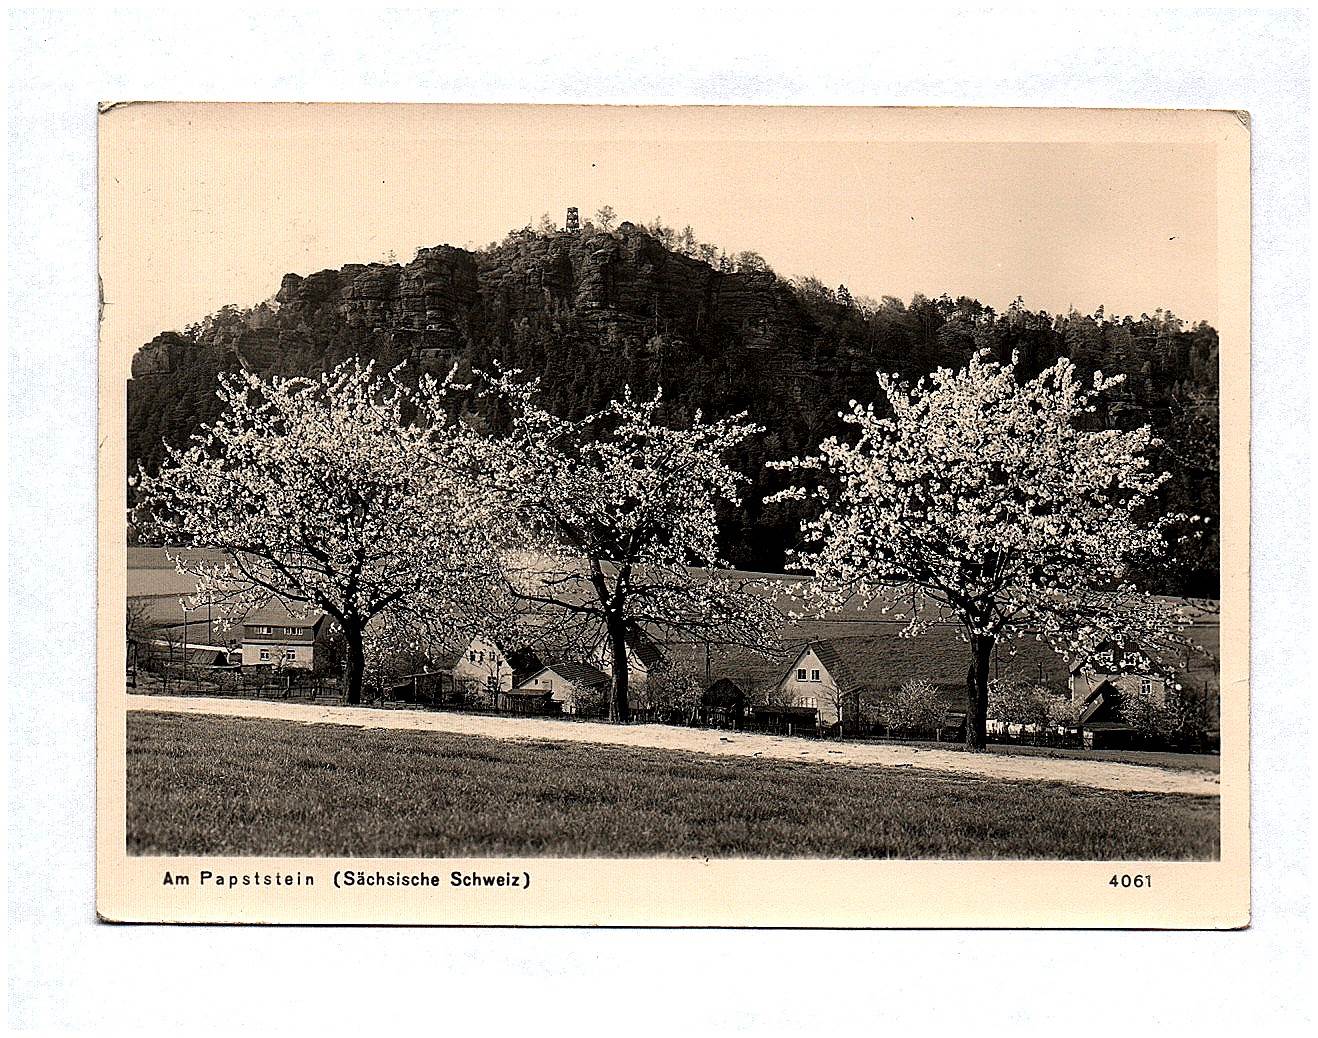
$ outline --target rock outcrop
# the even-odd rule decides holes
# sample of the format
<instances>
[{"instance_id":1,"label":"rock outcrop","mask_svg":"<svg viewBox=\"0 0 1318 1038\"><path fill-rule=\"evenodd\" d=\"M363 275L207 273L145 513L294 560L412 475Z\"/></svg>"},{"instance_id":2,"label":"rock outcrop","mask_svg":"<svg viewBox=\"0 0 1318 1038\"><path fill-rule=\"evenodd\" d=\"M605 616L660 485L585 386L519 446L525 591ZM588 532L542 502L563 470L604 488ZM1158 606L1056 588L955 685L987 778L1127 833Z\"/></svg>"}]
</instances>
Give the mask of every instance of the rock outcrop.
<instances>
[{"instance_id":1,"label":"rock outcrop","mask_svg":"<svg viewBox=\"0 0 1318 1038\"><path fill-rule=\"evenodd\" d=\"M131 366L132 378L138 378L171 372L176 369L184 351L192 342L176 332L166 332L160 334L139 349L132 359Z\"/></svg>"},{"instance_id":2,"label":"rock outcrop","mask_svg":"<svg viewBox=\"0 0 1318 1038\"><path fill-rule=\"evenodd\" d=\"M728 558L752 568L780 568L785 547L799 540L799 518L788 505L763 503L783 477L764 462L813 452L824 437L847 432L838 416L850 399L874 399L876 369L915 379L940 366L960 366L975 350L988 349L1004 359L1019 351L1026 368L1039 369L1060 355L1072 356L1080 368L1130 371L1123 407L1095 420L1127 428L1146 420L1172 444L1198 435L1176 425L1176 393L1216 402L1217 339L1208 326L1170 330L1156 319L1060 318L1014 306L1001 316L973 299L927 298L859 302L808 278L789 283L753 262L729 271L669 248L644 228L626 222L613 231L514 232L499 244L476 252L445 245L422 248L408 264L368 263L283 277L274 297L248 310L229 306L180 332L158 334L134 356L128 395L128 465L158 466L166 444L182 444L198 426L217 417L216 376L227 369L309 376L353 357L440 375L455 366L462 378L496 363L540 377L544 405L565 416L591 413L627 387L648 395L661 386L672 420L687 421L696 410L717 417L747 412L766 430L736 462L751 477L741 509L724 524ZM1201 474L1177 479L1179 510L1214 514L1216 471ZM1196 562L1185 579L1165 587L1184 592L1208 563ZM471 397L462 405L493 422L487 403ZM1216 440L1199 453L1215 459Z\"/></svg>"},{"instance_id":3,"label":"rock outcrop","mask_svg":"<svg viewBox=\"0 0 1318 1038\"><path fill-rule=\"evenodd\" d=\"M567 318L584 330L640 355L654 354L656 337L713 347L775 352L786 359L809 348L810 322L788 285L767 271L722 272L697 259L670 251L644 230L626 222L616 231L585 230L552 234L514 233L500 246L484 253L447 246L422 248L408 264L349 264L337 270L285 275L273 300L245 313L229 307L181 335L169 333L144 346L134 362L134 378L172 371L179 350L195 341L228 351L241 366L276 371L295 355L331 353L331 345L343 342L366 354L386 349L420 362L448 363L469 357L477 340L497 338L513 323Z\"/></svg>"}]
</instances>

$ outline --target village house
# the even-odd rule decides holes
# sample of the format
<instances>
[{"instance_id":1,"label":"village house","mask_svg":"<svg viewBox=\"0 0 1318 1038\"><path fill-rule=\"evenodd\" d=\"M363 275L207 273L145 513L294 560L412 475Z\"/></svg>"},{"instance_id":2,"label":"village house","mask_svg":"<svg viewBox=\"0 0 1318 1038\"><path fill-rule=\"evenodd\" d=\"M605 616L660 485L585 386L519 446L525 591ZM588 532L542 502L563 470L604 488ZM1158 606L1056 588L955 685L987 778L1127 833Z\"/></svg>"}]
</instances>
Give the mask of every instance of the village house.
<instances>
[{"instance_id":1,"label":"village house","mask_svg":"<svg viewBox=\"0 0 1318 1038\"><path fill-rule=\"evenodd\" d=\"M241 659L243 667L270 666L303 670L314 670L325 654L325 640L329 626L327 613L315 612L304 618L293 617L284 607L271 605L248 615L243 622L242 650Z\"/></svg>"},{"instance_id":2,"label":"village house","mask_svg":"<svg viewBox=\"0 0 1318 1038\"><path fill-rule=\"evenodd\" d=\"M540 696L557 705L562 712L568 714L591 713L607 702L607 697L612 685L611 677L592 665L585 663L558 663L542 668L518 684L506 698L513 700L520 696Z\"/></svg>"},{"instance_id":3,"label":"village house","mask_svg":"<svg viewBox=\"0 0 1318 1038\"><path fill-rule=\"evenodd\" d=\"M470 691L482 690L492 693L506 693L516 688L520 682L543 667L543 663L534 651L523 646L506 653L495 639L477 635L469 644L466 649L454 662L452 673L455 684Z\"/></svg>"},{"instance_id":4,"label":"village house","mask_svg":"<svg viewBox=\"0 0 1318 1038\"><path fill-rule=\"evenodd\" d=\"M1070 700L1076 710L1076 722L1085 745L1091 747L1124 745L1134 730L1123 717L1122 704L1138 697L1148 698L1155 706L1165 706L1169 684L1165 677L1152 673L1150 661L1142 654L1107 642L1089 658L1073 664L1069 673Z\"/></svg>"},{"instance_id":5,"label":"village house","mask_svg":"<svg viewBox=\"0 0 1318 1038\"><path fill-rule=\"evenodd\" d=\"M858 717L861 684L832 642L825 640L816 640L807 643L798 653L777 684L776 702L793 713L813 711L816 726L822 729L834 728L841 720L845 726L854 726Z\"/></svg>"},{"instance_id":6,"label":"village house","mask_svg":"<svg viewBox=\"0 0 1318 1038\"><path fill-rule=\"evenodd\" d=\"M1078 707L1091 705L1102 701L1114 704L1124 697L1144 696L1152 698L1153 702L1160 706L1166 703L1167 681L1163 677L1150 673L1148 662L1142 655L1108 643L1087 659L1073 664L1069 673L1069 687L1071 702Z\"/></svg>"}]
</instances>

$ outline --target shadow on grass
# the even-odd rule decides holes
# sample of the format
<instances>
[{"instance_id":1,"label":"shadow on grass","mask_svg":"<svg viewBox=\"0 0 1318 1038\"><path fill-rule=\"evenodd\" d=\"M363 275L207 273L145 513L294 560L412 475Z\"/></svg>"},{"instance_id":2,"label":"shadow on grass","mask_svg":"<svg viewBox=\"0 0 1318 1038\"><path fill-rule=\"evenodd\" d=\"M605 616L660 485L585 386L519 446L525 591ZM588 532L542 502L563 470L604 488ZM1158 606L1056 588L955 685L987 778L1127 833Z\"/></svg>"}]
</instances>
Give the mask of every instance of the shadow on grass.
<instances>
[{"instance_id":1,"label":"shadow on grass","mask_svg":"<svg viewBox=\"0 0 1318 1038\"><path fill-rule=\"evenodd\" d=\"M133 711L128 718L128 848L130 853L322 856L507 856L624 857L634 856L1144 860L1215 859L1219 853L1218 799L1213 797L1103 791L1045 782L1013 782L932 772L716 757L676 751L546 742L511 742L481 737Z\"/></svg>"}]
</instances>

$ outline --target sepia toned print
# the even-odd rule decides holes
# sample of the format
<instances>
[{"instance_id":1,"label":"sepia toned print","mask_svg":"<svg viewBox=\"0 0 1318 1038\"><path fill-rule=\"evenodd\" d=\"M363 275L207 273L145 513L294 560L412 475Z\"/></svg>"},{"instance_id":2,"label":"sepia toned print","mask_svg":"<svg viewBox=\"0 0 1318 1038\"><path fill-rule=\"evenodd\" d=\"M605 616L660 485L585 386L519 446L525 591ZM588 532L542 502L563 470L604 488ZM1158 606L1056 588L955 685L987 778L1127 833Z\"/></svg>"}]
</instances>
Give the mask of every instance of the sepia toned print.
<instances>
[{"instance_id":1,"label":"sepia toned print","mask_svg":"<svg viewBox=\"0 0 1318 1038\"><path fill-rule=\"evenodd\" d=\"M102 114L102 485L99 905L107 919L711 925L1243 925L1248 913L1247 573L1248 133L1235 113L216 105L128 105ZM930 899L941 882L975 895L950 906Z\"/></svg>"}]
</instances>

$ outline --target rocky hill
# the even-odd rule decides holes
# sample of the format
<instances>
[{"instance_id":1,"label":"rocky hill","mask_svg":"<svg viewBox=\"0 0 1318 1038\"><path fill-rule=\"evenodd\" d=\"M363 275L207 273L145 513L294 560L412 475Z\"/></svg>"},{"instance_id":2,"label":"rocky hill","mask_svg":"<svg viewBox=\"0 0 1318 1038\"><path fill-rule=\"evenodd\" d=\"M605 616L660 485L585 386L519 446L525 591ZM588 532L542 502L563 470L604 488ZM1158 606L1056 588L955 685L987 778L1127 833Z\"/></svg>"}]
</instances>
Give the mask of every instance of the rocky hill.
<instances>
[{"instance_id":1,"label":"rocky hill","mask_svg":"<svg viewBox=\"0 0 1318 1038\"><path fill-rule=\"evenodd\" d=\"M164 442L179 443L216 413L216 373L241 368L295 375L317 372L355 355L437 372L488 367L494 360L541 376L550 407L574 415L600 406L627 384L644 393L662 385L672 421L684 421L697 407L714 416L748 410L768 431L736 461L755 481L741 509L725 521L727 555L736 566L779 569L799 520L786 505L763 506L760 499L777 487L763 461L806 453L823 437L841 429L836 412L849 399L874 398L873 372L880 369L915 377L939 365L961 365L975 348L989 348L1005 359L1015 351L1028 370L1067 354L1082 368L1127 371L1127 386L1100 420L1115 426L1150 421L1167 441L1165 464L1177 475L1168 502L1216 517L1217 335L1203 324L1188 329L1170 313L1115 320L1104 315L1052 315L1029 311L1019 302L1001 314L970 299L859 300L807 278L788 282L759 263L710 262L662 234L625 222L617 230L517 231L487 249L422 248L408 264L355 264L305 275L286 274L273 298L247 310L229 306L180 332L164 332L138 350L128 390L130 467L159 465ZM1216 538L1201 551L1147 575L1150 585L1170 593L1210 594L1217 584Z\"/></svg>"}]
</instances>

